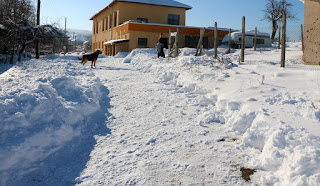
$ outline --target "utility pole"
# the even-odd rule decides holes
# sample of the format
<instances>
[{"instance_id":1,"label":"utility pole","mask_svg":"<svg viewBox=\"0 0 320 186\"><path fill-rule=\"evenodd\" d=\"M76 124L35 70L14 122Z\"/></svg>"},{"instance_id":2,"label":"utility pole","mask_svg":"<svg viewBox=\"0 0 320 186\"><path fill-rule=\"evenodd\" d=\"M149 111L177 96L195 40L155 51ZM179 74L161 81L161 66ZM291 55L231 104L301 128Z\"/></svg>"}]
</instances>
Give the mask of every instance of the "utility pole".
<instances>
[{"instance_id":1,"label":"utility pole","mask_svg":"<svg viewBox=\"0 0 320 186\"><path fill-rule=\"evenodd\" d=\"M40 14L41 0L38 0L37 13L37 26L40 26ZM39 59L40 57L40 43L39 38L37 38L36 45L36 59Z\"/></svg>"}]
</instances>

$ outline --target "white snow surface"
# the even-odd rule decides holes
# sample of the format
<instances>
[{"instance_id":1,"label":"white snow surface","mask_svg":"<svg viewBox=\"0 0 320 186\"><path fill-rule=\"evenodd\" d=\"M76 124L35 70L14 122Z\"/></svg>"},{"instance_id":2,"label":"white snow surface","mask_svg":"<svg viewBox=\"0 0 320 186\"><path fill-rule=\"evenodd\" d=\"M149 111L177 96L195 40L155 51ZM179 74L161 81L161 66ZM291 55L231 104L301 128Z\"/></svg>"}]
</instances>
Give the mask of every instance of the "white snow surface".
<instances>
[{"instance_id":1,"label":"white snow surface","mask_svg":"<svg viewBox=\"0 0 320 186\"><path fill-rule=\"evenodd\" d=\"M75 55L65 56L54 55L12 66L8 65L0 65L0 140L0 185L245 185L320 185L320 66L303 66L302 61L301 43L288 43L286 68L280 68L280 51L274 47L255 51L247 49L244 63L237 63L240 51L235 49L229 54L223 54L225 49L219 48L220 63L212 58L213 50L205 50L203 55L194 57L195 49L184 48L177 59L157 59L155 49L137 49L129 53L120 53L114 57L99 58L95 69L91 69L89 65L81 66ZM241 167L257 170L248 182L241 179Z\"/></svg>"}]
</instances>

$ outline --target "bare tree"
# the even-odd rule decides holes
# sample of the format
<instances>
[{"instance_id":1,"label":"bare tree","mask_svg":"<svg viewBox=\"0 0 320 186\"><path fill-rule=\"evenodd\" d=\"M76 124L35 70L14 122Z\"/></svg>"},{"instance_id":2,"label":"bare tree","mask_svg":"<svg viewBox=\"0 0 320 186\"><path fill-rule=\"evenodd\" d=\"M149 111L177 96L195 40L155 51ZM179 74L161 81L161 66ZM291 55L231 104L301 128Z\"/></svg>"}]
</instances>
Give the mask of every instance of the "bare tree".
<instances>
[{"instance_id":1,"label":"bare tree","mask_svg":"<svg viewBox=\"0 0 320 186\"><path fill-rule=\"evenodd\" d=\"M13 62L14 53L20 48L20 53L23 52L26 45L27 40L32 39L29 34L32 30L28 25L34 25L34 9L33 2L30 0L1 0L0 3L1 4L0 9L0 23L4 28L1 35L1 40L4 47L6 53L10 53L11 56L10 63L14 63Z\"/></svg>"},{"instance_id":2,"label":"bare tree","mask_svg":"<svg viewBox=\"0 0 320 186\"><path fill-rule=\"evenodd\" d=\"M276 35L276 33L279 27L279 22L283 20L282 19L283 13L286 13L287 17L287 19L295 19L295 16L291 8L294 5L291 3L287 2L287 0L267 0L267 3L265 7L265 10L262 10L265 12L264 19L262 20L266 20L272 23L272 30L271 39L274 40Z\"/></svg>"},{"instance_id":3,"label":"bare tree","mask_svg":"<svg viewBox=\"0 0 320 186\"><path fill-rule=\"evenodd\" d=\"M32 0L0 0L0 24L1 28L0 43L4 45L6 54L10 54L11 58L9 63L13 63L13 60L15 53L19 53L18 59L20 62L21 55L24 51L28 45L34 44L40 42L43 44L53 43L56 38L65 38L66 36L56 26L51 24L45 25L36 25L35 21L36 11L34 6Z\"/></svg>"}]
</instances>

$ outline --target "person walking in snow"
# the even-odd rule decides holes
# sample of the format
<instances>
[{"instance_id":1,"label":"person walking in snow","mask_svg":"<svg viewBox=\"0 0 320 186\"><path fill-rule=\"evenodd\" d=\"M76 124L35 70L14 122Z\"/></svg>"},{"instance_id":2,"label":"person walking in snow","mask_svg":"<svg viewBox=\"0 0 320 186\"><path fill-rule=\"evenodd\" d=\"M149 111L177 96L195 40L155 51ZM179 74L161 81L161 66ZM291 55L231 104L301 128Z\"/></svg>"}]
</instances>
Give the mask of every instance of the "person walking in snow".
<instances>
[{"instance_id":1,"label":"person walking in snow","mask_svg":"<svg viewBox=\"0 0 320 186\"><path fill-rule=\"evenodd\" d=\"M163 50L166 46L167 42L166 38L163 38L163 33L160 33L160 35L158 39L157 46L158 58L161 57L165 58L165 55Z\"/></svg>"}]
</instances>

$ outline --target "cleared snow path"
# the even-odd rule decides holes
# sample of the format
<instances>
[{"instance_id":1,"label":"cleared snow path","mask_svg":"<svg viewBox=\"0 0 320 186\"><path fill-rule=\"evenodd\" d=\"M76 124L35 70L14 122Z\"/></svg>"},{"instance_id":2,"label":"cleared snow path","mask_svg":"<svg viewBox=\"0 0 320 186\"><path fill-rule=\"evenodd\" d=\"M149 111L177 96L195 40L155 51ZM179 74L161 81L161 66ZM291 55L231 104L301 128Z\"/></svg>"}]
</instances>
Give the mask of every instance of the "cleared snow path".
<instances>
[{"instance_id":1,"label":"cleared snow path","mask_svg":"<svg viewBox=\"0 0 320 186\"><path fill-rule=\"evenodd\" d=\"M236 146L237 140L233 134L227 134L224 126L219 124L199 125L198 118L201 105L197 100L204 95L181 91L181 87L163 84L151 73L144 73L136 70L132 64L122 64L121 59L107 58L102 63L98 63L98 68L94 70L96 75L106 87L110 90L111 106L110 112L112 117L108 126L111 130L111 135L96 137L97 144L91 154L91 158L78 180L80 185L116 185L130 184L146 185L163 184L167 185L176 184L192 184L229 185L233 183L245 183L240 179L239 163L241 162L240 151ZM166 62L163 60L154 60L158 62ZM224 142L220 142L222 138L226 138Z\"/></svg>"}]
</instances>

